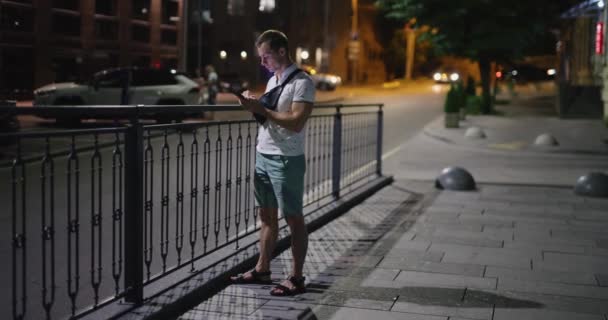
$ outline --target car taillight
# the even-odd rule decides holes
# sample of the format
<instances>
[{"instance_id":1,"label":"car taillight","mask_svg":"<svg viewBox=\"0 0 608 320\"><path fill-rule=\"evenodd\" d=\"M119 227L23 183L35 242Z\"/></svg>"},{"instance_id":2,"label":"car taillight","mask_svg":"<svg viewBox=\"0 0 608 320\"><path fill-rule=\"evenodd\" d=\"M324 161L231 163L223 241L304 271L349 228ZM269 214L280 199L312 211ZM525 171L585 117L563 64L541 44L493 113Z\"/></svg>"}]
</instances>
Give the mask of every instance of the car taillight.
<instances>
[{"instance_id":1,"label":"car taillight","mask_svg":"<svg viewBox=\"0 0 608 320\"><path fill-rule=\"evenodd\" d=\"M194 87L196 88L192 88L188 93L193 94L199 94L200 92L200 88L198 87Z\"/></svg>"}]
</instances>

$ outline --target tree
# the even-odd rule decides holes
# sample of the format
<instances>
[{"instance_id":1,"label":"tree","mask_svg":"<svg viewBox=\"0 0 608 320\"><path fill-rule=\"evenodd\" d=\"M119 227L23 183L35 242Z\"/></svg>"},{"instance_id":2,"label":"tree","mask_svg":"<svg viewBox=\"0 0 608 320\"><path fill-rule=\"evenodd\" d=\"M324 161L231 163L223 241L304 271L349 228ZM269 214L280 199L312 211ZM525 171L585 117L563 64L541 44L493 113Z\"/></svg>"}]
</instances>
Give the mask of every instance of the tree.
<instances>
[{"instance_id":1,"label":"tree","mask_svg":"<svg viewBox=\"0 0 608 320\"><path fill-rule=\"evenodd\" d=\"M478 63L481 75L482 91L482 111L485 115L492 111L492 101L490 92L491 74L491 63L509 61L520 58L541 39L545 39L559 18L559 14L571 5L575 0L556 1L552 0L437 0L378 0L376 4L384 11L387 17L405 22L415 17L419 22L434 27L438 32L436 36L432 37L437 48L447 53L472 59ZM549 49L554 51L554 47Z\"/></svg>"}]
</instances>

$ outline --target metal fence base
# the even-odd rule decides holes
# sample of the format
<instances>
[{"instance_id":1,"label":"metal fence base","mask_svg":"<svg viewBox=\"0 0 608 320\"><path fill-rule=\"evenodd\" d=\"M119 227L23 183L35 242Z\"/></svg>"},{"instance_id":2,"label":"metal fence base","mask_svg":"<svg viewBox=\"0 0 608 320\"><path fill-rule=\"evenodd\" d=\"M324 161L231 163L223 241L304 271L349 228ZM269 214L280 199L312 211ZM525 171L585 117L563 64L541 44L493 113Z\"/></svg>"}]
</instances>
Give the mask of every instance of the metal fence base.
<instances>
[{"instance_id":1,"label":"metal fence base","mask_svg":"<svg viewBox=\"0 0 608 320\"><path fill-rule=\"evenodd\" d=\"M175 299L167 302L167 297L172 296L171 294L162 295L167 291L181 292L185 286L183 281L151 298L146 300L143 305L117 317L128 315L129 319L143 318L150 320L174 318L186 312L207 299L218 293L229 285L228 279L230 275L244 272L254 267L258 258L258 253L243 259L225 271L208 280L202 285L191 289L188 293L181 296L174 295ZM381 176L358 190L345 195L326 209L313 211L307 215L310 219L306 226L310 234L339 217L383 188L393 183L395 179L391 176L387 177ZM244 242L241 250L216 262L214 266L224 262L238 259L239 254L250 249L258 244L257 235L246 244ZM290 247L291 239L289 235L278 240L273 257L277 256ZM196 278L206 270L203 270L189 278L190 282L196 282ZM161 300L163 305L158 306ZM161 294L162 298L157 299Z\"/></svg>"}]
</instances>

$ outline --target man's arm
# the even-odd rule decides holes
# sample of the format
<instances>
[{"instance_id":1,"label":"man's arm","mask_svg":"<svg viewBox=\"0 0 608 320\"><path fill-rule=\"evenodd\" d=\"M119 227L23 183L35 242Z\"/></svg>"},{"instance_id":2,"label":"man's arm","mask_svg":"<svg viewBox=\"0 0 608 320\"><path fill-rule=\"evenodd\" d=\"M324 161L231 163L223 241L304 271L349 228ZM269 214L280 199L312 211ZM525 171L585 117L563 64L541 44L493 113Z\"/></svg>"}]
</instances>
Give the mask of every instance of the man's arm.
<instances>
[{"instance_id":1,"label":"man's arm","mask_svg":"<svg viewBox=\"0 0 608 320\"><path fill-rule=\"evenodd\" d=\"M244 97L242 98L239 97L240 102L243 107L249 111L255 113L265 116L268 120L272 121L289 130L296 132L300 132L303 128L311 113L313 108L313 104L309 102L293 102L291 106L291 110L287 112L278 112L265 108L258 100Z\"/></svg>"},{"instance_id":2,"label":"man's arm","mask_svg":"<svg viewBox=\"0 0 608 320\"><path fill-rule=\"evenodd\" d=\"M262 115L266 116L268 120L272 121L281 126L289 130L296 132L300 132L304 127L309 117L312 112L313 107L312 103L308 102L293 102L291 106L291 110L288 112L278 112L264 108L263 107L264 112Z\"/></svg>"}]
</instances>

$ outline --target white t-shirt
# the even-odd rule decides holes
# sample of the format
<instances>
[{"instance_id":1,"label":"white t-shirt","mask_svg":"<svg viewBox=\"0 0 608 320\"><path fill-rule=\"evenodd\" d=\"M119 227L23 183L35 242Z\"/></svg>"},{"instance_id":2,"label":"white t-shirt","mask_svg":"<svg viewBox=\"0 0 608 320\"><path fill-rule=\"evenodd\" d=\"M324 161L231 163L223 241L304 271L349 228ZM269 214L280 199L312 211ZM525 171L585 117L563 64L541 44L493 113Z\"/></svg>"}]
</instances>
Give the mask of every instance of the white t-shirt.
<instances>
[{"instance_id":1,"label":"white t-shirt","mask_svg":"<svg viewBox=\"0 0 608 320\"><path fill-rule=\"evenodd\" d=\"M258 138L256 150L263 154L275 155L296 156L304 154L306 129L306 124L300 132L295 132L284 128L268 119L264 124L260 126L258 133ZM315 87L313 82L309 75L301 71L285 85L279 98L276 111L281 112L286 112L290 110L292 102L306 102L314 104L315 94ZM293 64L283 71L281 78L281 83L293 72L298 68ZM266 93L280 84L277 81L277 77L273 76L267 83Z\"/></svg>"}]
</instances>

